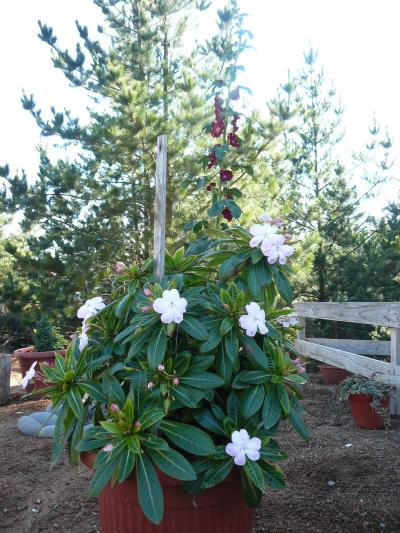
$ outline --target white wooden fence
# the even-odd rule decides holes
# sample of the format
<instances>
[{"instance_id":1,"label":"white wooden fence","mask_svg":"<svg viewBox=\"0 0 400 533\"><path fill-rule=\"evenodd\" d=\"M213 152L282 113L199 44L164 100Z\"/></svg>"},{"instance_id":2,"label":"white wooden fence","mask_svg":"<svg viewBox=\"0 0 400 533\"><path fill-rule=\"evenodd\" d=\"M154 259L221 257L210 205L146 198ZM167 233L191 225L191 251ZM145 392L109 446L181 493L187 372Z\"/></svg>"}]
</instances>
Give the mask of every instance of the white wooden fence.
<instances>
[{"instance_id":1,"label":"white wooden fence","mask_svg":"<svg viewBox=\"0 0 400 533\"><path fill-rule=\"evenodd\" d=\"M305 328L297 334L296 349L301 353L319 361L339 367L361 376L370 377L378 381L394 386L391 407L392 413L400 416L400 303L364 302L302 302L295 305L299 320ZM306 333L305 324L305 318L368 324L389 327L391 334L391 341L335 339L308 338ZM390 356L390 363L367 357L367 355L375 357Z\"/></svg>"}]
</instances>

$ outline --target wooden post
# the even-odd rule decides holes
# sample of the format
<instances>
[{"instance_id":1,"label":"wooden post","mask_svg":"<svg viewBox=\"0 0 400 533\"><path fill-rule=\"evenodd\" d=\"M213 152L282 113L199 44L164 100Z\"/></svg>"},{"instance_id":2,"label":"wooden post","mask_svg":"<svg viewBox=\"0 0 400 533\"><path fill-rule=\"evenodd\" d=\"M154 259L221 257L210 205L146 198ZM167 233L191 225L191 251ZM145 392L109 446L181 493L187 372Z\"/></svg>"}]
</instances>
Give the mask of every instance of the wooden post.
<instances>
[{"instance_id":1,"label":"wooden post","mask_svg":"<svg viewBox=\"0 0 400 533\"><path fill-rule=\"evenodd\" d=\"M400 368L400 328L391 328L391 364L396 365ZM400 415L400 388L396 387L394 390L391 400L391 413L393 414Z\"/></svg>"},{"instance_id":2,"label":"wooden post","mask_svg":"<svg viewBox=\"0 0 400 533\"><path fill-rule=\"evenodd\" d=\"M298 324L303 327L303 329L297 331L297 339L300 340L306 340L306 319L303 317L298 317Z\"/></svg>"},{"instance_id":3,"label":"wooden post","mask_svg":"<svg viewBox=\"0 0 400 533\"><path fill-rule=\"evenodd\" d=\"M10 354L0 353L0 405L7 404L10 399L10 381L11 365L12 355Z\"/></svg>"},{"instance_id":4,"label":"wooden post","mask_svg":"<svg viewBox=\"0 0 400 533\"><path fill-rule=\"evenodd\" d=\"M160 280L164 275L165 251L165 235L166 213L166 196L167 174L167 135L160 135L157 139L156 175L155 188L155 203L154 226L154 264L153 273L157 280Z\"/></svg>"}]
</instances>

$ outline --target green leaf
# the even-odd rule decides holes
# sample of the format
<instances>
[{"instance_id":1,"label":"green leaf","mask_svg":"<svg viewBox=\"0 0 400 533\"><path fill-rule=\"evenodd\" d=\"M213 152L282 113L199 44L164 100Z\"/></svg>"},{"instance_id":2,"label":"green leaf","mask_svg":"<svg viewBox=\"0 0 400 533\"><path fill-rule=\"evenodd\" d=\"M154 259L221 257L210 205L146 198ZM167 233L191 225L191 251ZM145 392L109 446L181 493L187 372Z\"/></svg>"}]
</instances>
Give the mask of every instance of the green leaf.
<instances>
[{"instance_id":1,"label":"green leaf","mask_svg":"<svg viewBox=\"0 0 400 533\"><path fill-rule=\"evenodd\" d=\"M142 407L142 404L146 396L147 390L147 374L143 371L137 371L130 377L130 381L129 396L132 396L137 413L140 412Z\"/></svg>"},{"instance_id":2,"label":"green leaf","mask_svg":"<svg viewBox=\"0 0 400 533\"><path fill-rule=\"evenodd\" d=\"M277 489L277 490L285 488L286 484L282 469L274 465L271 465L263 461L261 464L263 476L266 484L273 489Z\"/></svg>"},{"instance_id":3,"label":"green leaf","mask_svg":"<svg viewBox=\"0 0 400 533\"><path fill-rule=\"evenodd\" d=\"M121 483L127 479L133 470L135 462L136 454L128 448L123 450L119 459L117 471L118 482Z\"/></svg>"},{"instance_id":4,"label":"green leaf","mask_svg":"<svg viewBox=\"0 0 400 533\"><path fill-rule=\"evenodd\" d=\"M83 429L85 421L87 414L86 410L83 416L77 420L72 433L68 448L70 464L74 465L78 464L79 458L79 452L75 449L78 443L82 437Z\"/></svg>"},{"instance_id":5,"label":"green leaf","mask_svg":"<svg viewBox=\"0 0 400 533\"><path fill-rule=\"evenodd\" d=\"M254 339L243 334L241 334L240 339L242 343L246 350L249 359L253 365L260 368L264 370L269 370L270 368L268 359L262 350L258 345Z\"/></svg>"},{"instance_id":6,"label":"green leaf","mask_svg":"<svg viewBox=\"0 0 400 533\"><path fill-rule=\"evenodd\" d=\"M233 368L232 363L227 354L223 349L217 356L216 361L216 369L219 375L224 381L224 385L229 385L232 379Z\"/></svg>"},{"instance_id":7,"label":"green leaf","mask_svg":"<svg viewBox=\"0 0 400 533\"><path fill-rule=\"evenodd\" d=\"M167 450L169 449L169 445L168 444L165 440L150 433L148 433L141 437L141 441L144 447L151 449Z\"/></svg>"},{"instance_id":8,"label":"green leaf","mask_svg":"<svg viewBox=\"0 0 400 533\"><path fill-rule=\"evenodd\" d=\"M184 450L196 455L204 455L206 456L215 453L215 446L208 434L203 431L188 424L185 424L169 420L163 420L159 428L172 442Z\"/></svg>"},{"instance_id":9,"label":"green leaf","mask_svg":"<svg viewBox=\"0 0 400 533\"><path fill-rule=\"evenodd\" d=\"M200 353L205 353L209 352L215 348L219 345L222 339L221 336L218 331L212 331L207 341L201 344L200 349Z\"/></svg>"},{"instance_id":10,"label":"green leaf","mask_svg":"<svg viewBox=\"0 0 400 533\"><path fill-rule=\"evenodd\" d=\"M84 412L84 410L81 396L78 387L74 386L70 390L66 395L67 400L71 408L75 415L78 419L83 418Z\"/></svg>"},{"instance_id":11,"label":"green leaf","mask_svg":"<svg viewBox=\"0 0 400 533\"><path fill-rule=\"evenodd\" d=\"M110 438L108 437L109 438L97 439L87 440L84 438L79 441L76 445L75 447L76 451L81 452L89 451L97 449L99 449L110 443Z\"/></svg>"},{"instance_id":12,"label":"green leaf","mask_svg":"<svg viewBox=\"0 0 400 533\"><path fill-rule=\"evenodd\" d=\"M240 382L247 384L258 385L263 384L271 380L271 374L267 372L260 370L256 370L254 371L245 371L241 372L238 376Z\"/></svg>"},{"instance_id":13,"label":"green leaf","mask_svg":"<svg viewBox=\"0 0 400 533\"><path fill-rule=\"evenodd\" d=\"M183 352L179 353L174 365L174 369L177 375L180 376L184 374L187 370L189 367L191 359L191 353L186 351L187 352Z\"/></svg>"},{"instance_id":14,"label":"green leaf","mask_svg":"<svg viewBox=\"0 0 400 533\"><path fill-rule=\"evenodd\" d=\"M181 402L185 407L189 407L196 408L198 404L204 397L204 393L199 390L189 387L180 384L179 386L175 386L173 390L174 390L174 395L175 399Z\"/></svg>"},{"instance_id":15,"label":"green leaf","mask_svg":"<svg viewBox=\"0 0 400 533\"><path fill-rule=\"evenodd\" d=\"M275 386L270 386L266 391L262 414L263 420L263 424L265 429L269 429L275 425L279 421L281 414L281 406L277 395Z\"/></svg>"},{"instance_id":16,"label":"green leaf","mask_svg":"<svg viewBox=\"0 0 400 533\"><path fill-rule=\"evenodd\" d=\"M224 384L224 380L219 376L213 373L205 371L194 369L196 370L189 370L180 380L181 383L188 385L192 387L201 389L214 388L220 387Z\"/></svg>"},{"instance_id":17,"label":"green leaf","mask_svg":"<svg viewBox=\"0 0 400 533\"><path fill-rule=\"evenodd\" d=\"M107 461L101 464L101 466L97 467L93 476L91 480L88 493L88 497L94 497L98 496L105 487L110 480L117 465L117 459Z\"/></svg>"},{"instance_id":18,"label":"green leaf","mask_svg":"<svg viewBox=\"0 0 400 533\"><path fill-rule=\"evenodd\" d=\"M94 381L87 381L85 382L79 382L79 387L83 392L88 394L93 399L100 403L106 403L107 400L103 393L102 388L100 384Z\"/></svg>"},{"instance_id":19,"label":"green leaf","mask_svg":"<svg viewBox=\"0 0 400 533\"><path fill-rule=\"evenodd\" d=\"M239 340L237 332L233 328L224 336L224 344L225 350L228 356L233 364L237 358L239 350Z\"/></svg>"},{"instance_id":20,"label":"green leaf","mask_svg":"<svg viewBox=\"0 0 400 533\"><path fill-rule=\"evenodd\" d=\"M165 355L167 344L167 337L165 334L162 325L160 328L155 330L149 342L147 352L147 357L150 367L154 369L163 361Z\"/></svg>"},{"instance_id":21,"label":"green leaf","mask_svg":"<svg viewBox=\"0 0 400 533\"><path fill-rule=\"evenodd\" d=\"M290 421L294 428L304 440L308 441L310 439L310 435L308 430L297 409L296 409L292 406L291 410L288 417L289 421Z\"/></svg>"},{"instance_id":22,"label":"green leaf","mask_svg":"<svg viewBox=\"0 0 400 533\"><path fill-rule=\"evenodd\" d=\"M289 305L291 305L293 300L293 292L290 284L285 275L280 271L276 269L274 274L274 278L277 290L282 297L287 303Z\"/></svg>"},{"instance_id":23,"label":"green leaf","mask_svg":"<svg viewBox=\"0 0 400 533\"><path fill-rule=\"evenodd\" d=\"M149 458L144 454L140 454L137 456L136 467L136 473L138 489L138 497L140 506L146 517L153 523L158 524L161 522L163 515L164 500L161 486L157 476Z\"/></svg>"},{"instance_id":24,"label":"green leaf","mask_svg":"<svg viewBox=\"0 0 400 533\"><path fill-rule=\"evenodd\" d=\"M277 385L276 388L277 388L278 396L281 405L285 413L285 414L289 414L291 408L289 396L285 386L281 385Z\"/></svg>"},{"instance_id":25,"label":"green leaf","mask_svg":"<svg viewBox=\"0 0 400 533\"><path fill-rule=\"evenodd\" d=\"M132 324L128 326L117 335L116 336L114 339L114 344L116 344L118 343L127 337L131 334L137 329L137 325L136 324Z\"/></svg>"},{"instance_id":26,"label":"green leaf","mask_svg":"<svg viewBox=\"0 0 400 533\"><path fill-rule=\"evenodd\" d=\"M232 330L232 326L233 327L235 322L234 322L233 318L229 317L225 317L227 318L224 318L221 324L219 332L223 336L225 335Z\"/></svg>"},{"instance_id":27,"label":"green leaf","mask_svg":"<svg viewBox=\"0 0 400 533\"><path fill-rule=\"evenodd\" d=\"M195 339L202 341L206 341L209 339L209 335L207 331L201 322L195 318L186 314L183 321L180 324L180 326L187 334Z\"/></svg>"},{"instance_id":28,"label":"green leaf","mask_svg":"<svg viewBox=\"0 0 400 533\"><path fill-rule=\"evenodd\" d=\"M52 451L51 468L57 463L61 456L68 439L73 429L73 424L76 420L74 414L69 405L69 401L65 401L62 406L60 412L59 410L57 421L55 425L54 435L52 445Z\"/></svg>"},{"instance_id":29,"label":"green leaf","mask_svg":"<svg viewBox=\"0 0 400 533\"><path fill-rule=\"evenodd\" d=\"M240 400L237 394L232 391L229 395L227 401L227 412L230 418L233 420L236 427L240 427L241 423L241 405Z\"/></svg>"},{"instance_id":30,"label":"green leaf","mask_svg":"<svg viewBox=\"0 0 400 533\"><path fill-rule=\"evenodd\" d=\"M263 492L254 485L243 472L241 476L244 497L246 502L249 507L253 508L257 508L260 504Z\"/></svg>"},{"instance_id":31,"label":"green leaf","mask_svg":"<svg viewBox=\"0 0 400 533\"><path fill-rule=\"evenodd\" d=\"M262 491L265 485L263 472L261 468L257 462L247 459L244 468L245 473L248 478L256 487Z\"/></svg>"},{"instance_id":32,"label":"green leaf","mask_svg":"<svg viewBox=\"0 0 400 533\"><path fill-rule=\"evenodd\" d=\"M221 461L217 461L215 465L206 472L203 478L202 484L202 488L205 489L210 488L218 484L224 480L231 471L233 467L234 463L232 458L228 458Z\"/></svg>"},{"instance_id":33,"label":"green leaf","mask_svg":"<svg viewBox=\"0 0 400 533\"><path fill-rule=\"evenodd\" d=\"M133 339L132 343L128 351L128 359L130 359L139 354L142 350L148 341L149 336L150 334L150 330L149 330L142 333L137 337Z\"/></svg>"},{"instance_id":34,"label":"green leaf","mask_svg":"<svg viewBox=\"0 0 400 533\"><path fill-rule=\"evenodd\" d=\"M114 422L110 421L100 421L101 426L109 433L113 435L122 436L125 434L123 429L118 425Z\"/></svg>"},{"instance_id":35,"label":"green leaf","mask_svg":"<svg viewBox=\"0 0 400 533\"><path fill-rule=\"evenodd\" d=\"M102 375L102 387L103 393L106 397L109 403L115 403L122 406L125 402L125 395L121 385L118 379L108 371L104 371Z\"/></svg>"},{"instance_id":36,"label":"green leaf","mask_svg":"<svg viewBox=\"0 0 400 533\"><path fill-rule=\"evenodd\" d=\"M225 434L219 422L209 410L204 409L199 412L195 413L194 417L197 423L202 426L209 431L211 431L220 435L224 435Z\"/></svg>"},{"instance_id":37,"label":"green leaf","mask_svg":"<svg viewBox=\"0 0 400 533\"><path fill-rule=\"evenodd\" d=\"M270 268L266 265L264 261L259 261L254 264L248 269L247 278L247 282L249 289L251 293L255 298L259 298L263 289L264 285L271 283L272 279L272 274Z\"/></svg>"},{"instance_id":38,"label":"green leaf","mask_svg":"<svg viewBox=\"0 0 400 533\"><path fill-rule=\"evenodd\" d=\"M241 403L241 407L242 413L245 418L249 418L254 414L258 412L262 405L265 397L265 391L263 385L257 385L248 388L244 394Z\"/></svg>"},{"instance_id":39,"label":"green leaf","mask_svg":"<svg viewBox=\"0 0 400 533\"><path fill-rule=\"evenodd\" d=\"M165 413L161 408L154 407L147 410L140 416L139 420L141 424L142 429L146 429L151 427L157 423L165 417Z\"/></svg>"},{"instance_id":40,"label":"green leaf","mask_svg":"<svg viewBox=\"0 0 400 533\"><path fill-rule=\"evenodd\" d=\"M190 464L185 457L178 452L172 449L164 450L154 449L147 452L158 468L168 475L176 479L187 481L195 480L197 477L195 472Z\"/></svg>"},{"instance_id":41,"label":"green leaf","mask_svg":"<svg viewBox=\"0 0 400 533\"><path fill-rule=\"evenodd\" d=\"M130 435L125 437L125 442L127 446L132 453L136 454L140 453L140 443L139 438L135 435Z\"/></svg>"}]
</instances>

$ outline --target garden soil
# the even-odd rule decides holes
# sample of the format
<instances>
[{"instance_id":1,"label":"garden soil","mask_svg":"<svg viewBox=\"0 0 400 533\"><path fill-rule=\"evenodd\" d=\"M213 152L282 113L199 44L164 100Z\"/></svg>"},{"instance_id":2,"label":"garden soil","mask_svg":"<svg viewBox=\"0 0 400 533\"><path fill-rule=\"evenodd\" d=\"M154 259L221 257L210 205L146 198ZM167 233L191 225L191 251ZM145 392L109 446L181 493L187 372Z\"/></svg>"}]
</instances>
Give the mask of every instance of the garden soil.
<instances>
[{"instance_id":1,"label":"garden soil","mask_svg":"<svg viewBox=\"0 0 400 533\"><path fill-rule=\"evenodd\" d=\"M333 387L321 384L318 376L312 374L311 383L304 387L305 419L310 429L312 439L307 443L301 440L287 424L282 424L278 440L290 456L282 465L287 475L287 488L282 491L268 491L254 517L254 533L265 532L305 533L356 532L400 532L400 421L394 419L391 430L368 431L356 429L348 412L338 409L332 399ZM49 470L51 441L22 436L15 427L18 416L46 408L47 401L20 401L16 393L8 406L0 406L0 531L11 533L59 532L70 533L94 533L100 531L96 501L84 499L91 474L81 465L77 467L69 467L66 456L53 470Z\"/></svg>"}]
</instances>

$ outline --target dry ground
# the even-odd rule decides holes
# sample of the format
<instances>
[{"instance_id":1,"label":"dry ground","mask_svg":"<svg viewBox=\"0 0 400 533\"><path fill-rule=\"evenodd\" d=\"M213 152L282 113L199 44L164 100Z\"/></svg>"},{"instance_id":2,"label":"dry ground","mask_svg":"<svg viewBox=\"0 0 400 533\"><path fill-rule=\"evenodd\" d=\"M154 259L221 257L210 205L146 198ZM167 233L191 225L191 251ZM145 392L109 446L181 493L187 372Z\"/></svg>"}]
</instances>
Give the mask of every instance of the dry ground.
<instances>
[{"instance_id":1,"label":"dry ground","mask_svg":"<svg viewBox=\"0 0 400 533\"><path fill-rule=\"evenodd\" d=\"M354 532L400 532L400 422L395 420L392 430L366 431L355 429L349 414L337 412L331 400L332 388L321 384L318 377L312 376L312 383L306 386L304 405L307 411L305 417L311 431L311 443L305 443L286 425L282 426L279 437L282 446L289 454L289 458L283 465L287 474L287 490L267 493L262 506L255 514L255 532L309 533ZM99 531L96 501L85 501L85 492L88 485L89 473L83 466L72 468L65 461L49 472L50 441L21 436L16 428L16 421L19 416L38 410L44 410L47 401L18 402L17 394L9 405L0 407L0 531L11 533L61 532L66 533L93 533Z\"/></svg>"}]
</instances>

